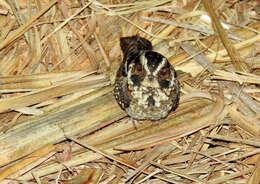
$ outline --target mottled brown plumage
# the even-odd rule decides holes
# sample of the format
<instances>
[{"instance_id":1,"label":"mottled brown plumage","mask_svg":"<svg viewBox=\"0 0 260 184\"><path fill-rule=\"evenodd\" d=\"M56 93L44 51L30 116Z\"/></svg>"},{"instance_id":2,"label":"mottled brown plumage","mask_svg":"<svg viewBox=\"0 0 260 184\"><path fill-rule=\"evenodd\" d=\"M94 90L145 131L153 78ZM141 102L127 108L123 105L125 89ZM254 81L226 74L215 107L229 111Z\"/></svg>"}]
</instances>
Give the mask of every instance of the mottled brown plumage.
<instances>
[{"instance_id":1,"label":"mottled brown plumage","mask_svg":"<svg viewBox=\"0 0 260 184\"><path fill-rule=\"evenodd\" d=\"M121 108L127 112L129 116L135 119L140 120L148 119L153 120L158 120L167 117L170 111L176 109L179 100L180 88L179 83L176 77L176 73L173 67L164 56L152 50L152 43L148 40L135 35L131 37L124 37L120 39L120 44L123 54L123 61L117 73L114 90L114 94L117 101Z\"/></svg>"}]
</instances>

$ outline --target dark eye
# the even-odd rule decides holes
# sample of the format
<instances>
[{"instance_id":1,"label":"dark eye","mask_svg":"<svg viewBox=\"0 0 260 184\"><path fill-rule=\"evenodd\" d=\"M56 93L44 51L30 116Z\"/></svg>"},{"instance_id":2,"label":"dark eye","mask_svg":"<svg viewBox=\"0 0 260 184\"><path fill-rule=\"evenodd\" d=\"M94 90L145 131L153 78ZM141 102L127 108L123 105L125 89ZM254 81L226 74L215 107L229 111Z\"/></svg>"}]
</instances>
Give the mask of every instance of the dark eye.
<instances>
[{"instance_id":1,"label":"dark eye","mask_svg":"<svg viewBox=\"0 0 260 184\"><path fill-rule=\"evenodd\" d=\"M143 70L143 66L139 63L137 63L135 67L136 69L136 71L141 72Z\"/></svg>"},{"instance_id":2,"label":"dark eye","mask_svg":"<svg viewBox=\"0 0 260 184\"><path fill-rule=\"evenodd\" d=\"M169 68L164 67L164 69L163 67L160 71L160 75L163 76L167 75L169 72Z\"/></svg>"}]
</instances>

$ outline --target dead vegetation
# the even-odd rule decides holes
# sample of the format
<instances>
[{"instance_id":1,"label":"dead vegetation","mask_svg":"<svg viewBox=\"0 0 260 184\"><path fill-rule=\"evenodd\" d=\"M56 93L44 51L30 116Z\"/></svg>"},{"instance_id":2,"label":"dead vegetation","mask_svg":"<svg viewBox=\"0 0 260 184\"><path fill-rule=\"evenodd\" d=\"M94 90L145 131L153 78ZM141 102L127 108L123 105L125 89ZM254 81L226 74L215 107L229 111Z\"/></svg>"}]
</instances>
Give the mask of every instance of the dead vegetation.
<instances>
[{"instance_id":1,"label":"dead vegetation","mask_svg":"<svg viewBox=\"0 0 260 184\"><path fill-rule=\"evenodd\" d=\"M157 0L143 1L125 0L121 1L111 0L60 1L56 0L1 0L0 5L0 143L0 184L15 183L64 183L68 184L87 183L179 183L203 183L207 184L238 183L258 184L260 180L260 76L260 8L258 0L214 0ZM114 75L121 61L121 51L119 45L119 38L136 34L148 38L154 45L154 49L168 57L177 70L182 86L182 93L179 107L166 119L156 122L144 121L133 124L124 112L118 106L112 94Z\"/></svg>"}]
</instances>

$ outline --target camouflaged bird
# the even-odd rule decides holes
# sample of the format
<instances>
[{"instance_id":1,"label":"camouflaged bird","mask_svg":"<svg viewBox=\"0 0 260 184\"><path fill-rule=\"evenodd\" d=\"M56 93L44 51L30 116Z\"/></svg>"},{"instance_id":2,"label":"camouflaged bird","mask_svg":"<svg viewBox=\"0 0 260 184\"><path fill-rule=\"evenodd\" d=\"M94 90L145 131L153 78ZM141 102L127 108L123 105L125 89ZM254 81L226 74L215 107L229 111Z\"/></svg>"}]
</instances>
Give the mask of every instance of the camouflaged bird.
<instances>
[{"instance_id":1,"label":"camouflaged bird","mask_svg":"<svg viewBox=\"0 0 260 184\"><path fill-rule=\"evenodd\" d=\"M130 117L137 120L143 120L147 119L152 120L158 120L167 117L170 111L176 109L179 101L180 89L179 83L176 77L176 73L173 67L163 55L152 50L153 48L151 42L144 38L137 36L130 37L124 37L120 38L120 44L123 54L123 61L117 73L114 90L114 95L121 108L127 112Z\"/></svg>"}]
</instances>

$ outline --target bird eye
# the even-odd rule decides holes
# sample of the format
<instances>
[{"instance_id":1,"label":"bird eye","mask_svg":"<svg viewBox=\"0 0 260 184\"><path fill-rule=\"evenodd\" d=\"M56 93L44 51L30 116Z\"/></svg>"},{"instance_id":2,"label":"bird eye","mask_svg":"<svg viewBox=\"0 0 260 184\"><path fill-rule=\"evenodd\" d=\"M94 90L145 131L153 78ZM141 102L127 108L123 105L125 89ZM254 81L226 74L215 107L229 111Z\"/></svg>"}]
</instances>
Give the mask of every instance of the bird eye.
<instances>
[{"instance_id":1,"label":"bird eye","mask_svg":"<svg viewBox=\"0 0 260 184\"><path fill-rule=\"evenodd\" d=\"M139 63L137 63L135 68L136 68L137 71L140 72L143 70L143 66Z\"/></svg>"},{"instance_id":2,"label":"bird eye","mask_svg":"<svg viewBox=\"0 0 260 184\"><path fill-rule=\"evenodd\" d=\"M168 75L169 69L165 67L160 70L160 74L161 76L165 76L167 73Z\"/></svg>"}]
</instances>

